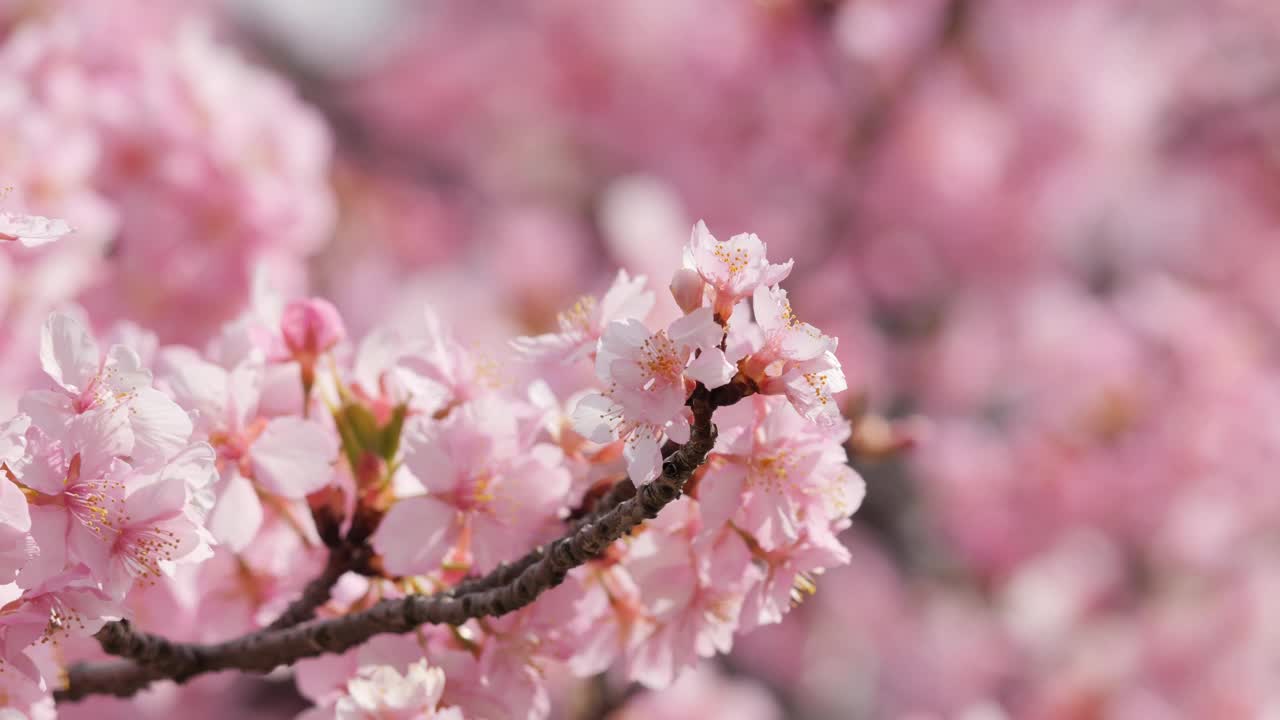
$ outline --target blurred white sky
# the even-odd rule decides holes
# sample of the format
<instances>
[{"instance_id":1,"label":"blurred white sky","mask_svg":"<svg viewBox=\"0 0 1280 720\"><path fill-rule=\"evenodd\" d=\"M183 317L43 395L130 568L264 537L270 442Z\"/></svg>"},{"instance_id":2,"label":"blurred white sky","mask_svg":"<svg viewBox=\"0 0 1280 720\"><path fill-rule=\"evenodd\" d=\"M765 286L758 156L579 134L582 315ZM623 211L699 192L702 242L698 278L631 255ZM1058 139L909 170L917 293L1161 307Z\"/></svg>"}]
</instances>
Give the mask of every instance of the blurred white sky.
<instances>
[{"instance_id":1,"label":"blurred white sky","mask_svg":"<svg viewBox=\"0 0 1280 720\"><path fill-rule=\"evenodd\" d=\"M222 0L238 19L260 29L293 51L297 59L314 69L329 74L338 74L355 71L379 57L379 49L389 47L398 27L404 27L399 21L410 9L409 0Z\"/></svg>"}]
</instances>

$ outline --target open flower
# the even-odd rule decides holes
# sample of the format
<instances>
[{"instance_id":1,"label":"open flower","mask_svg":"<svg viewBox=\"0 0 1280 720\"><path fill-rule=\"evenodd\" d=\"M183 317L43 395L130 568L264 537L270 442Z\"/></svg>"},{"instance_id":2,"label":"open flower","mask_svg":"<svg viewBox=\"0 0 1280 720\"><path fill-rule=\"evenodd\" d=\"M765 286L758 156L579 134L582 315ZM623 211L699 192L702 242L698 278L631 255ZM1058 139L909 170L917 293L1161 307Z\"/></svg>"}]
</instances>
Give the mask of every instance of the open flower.
<instances>
[{"instance_id":1,"label":"open flower","mask_svg":"<svg viewBox=\"0 0 1280 720\"><path fill-rule=\"evenodd\" d=\"M678 301L691 295L689 270L695 270L705 283L715 315L722 320L727 320L738 302L749 297L760 286L776 285L789 275L794 265L793 259L781 264L770 264L766 258L767 246L754 234L737 234L725 241L717 240L709 231L704 222L699 221L693 229L689 245L684 252L683 267L673 285Z\"/></svg>"},{"instance_id":2,"label":"open flower","mask_svg":"<svg viewBox=\"0 0 1280 720\"><path fill-rule=\"evenodd\" d=\"M191 500L187 479L179 475L149 482L130 491L123 500L121 518L115 528L114 540L109 547L106 589L113 597L123 597L136 581L154 585L161 576L168 574L170 564L187 558L199 548L208 546L207 538L193 513L189 509ZM209 459L212 470L211 452Z\"/></svg>"},{"instance_id":3,"label":"open flower","mask_svg":"<svg viewBox=\"0 0 1280 720\"><path fill-rule=\"evenodd\" d=\"M0 607L0 674L11 667L32 680L39 680L40 674L35 664L25 651L36 642L58 642L74 636L83 637L96 633L107 621L121 617L122 608L98 588L80 568L66 573L61 573L29 589L18 599Z\"/></svg>"},{"instance_id":4,"label":"open flower","mask_svg":"<svg viewBox=\"0 0 1280 720\"><path fill-rule=\"evenodd\" d=\"M158 467L185 447L192 430L191 420L177 404L152 386L152 376L134 350L122 344L112 345L104 356L94 338L80 321L70 314L58 312L49 316L42 330L40 356L42 368L55 389L29 391L22 397L21 408L42 431L59 439L63 431L76 416L98 409L121 408L128 422L116 430L122 433L120 455L128 457L134 466L143 469Z\"/></svg>"},{"instance_id":5,"label":"open flower","mask_svg":"<svg viewBox=\"0 0 1280 720\"><path fill-rule=\"evenodd\" d=\"M673 322L668 329L652 333L640 322L633 320L611 323L601 340L596 362L597 376L609 386L605 392L587 395L580 400L573 414L575 430L595 443L623 439L629 475L638 486L658 477L661 462L661 444L667 436L679 443L688 440L689 426L684 407L688 392L687 380L701 382L708 388L720 387L731 380L736 370L719 347L724 329L715 322L711 309L703 307Z\"/></svg>"},{"instance_id":6,"label":"open flower","mask_svg":"<svg viewBox=\"0 0 1280 720\"><path fill-rule=\"evenodd\" d=\"M847 389L847 382L840 364L834 353L838 343L836 338L822 334L816 327L798 320L793 313L785 289L761 286L754 291L753 306L756 321L763 334L763 339L742 365L744 373L756 383L760 394L784 394L802 416L810 420L826 425L836 424L841 416L833 396Z\"/></svg>"},{"instance_id":7,"label":"open flower","mask_svg":"<svg viewBox=\"0 0 1280 720\"><path fill-rule=\"evenodd\" d=\"M75 417L64 442L56 442L36 429L29 431L32 458L10 479L22 487L30 504L30 532L38 553L26 563L17 579L24 588L37 585L71 568L80 566L112 596L121 599L138 578L153 582L168 571L170 563L204 556L189 557L209 540L201 527L201 515L192 505L193 495L210 482L214 458L206 445L195 445L179 454L172 465L144 475L119 458L124 436L124 412L119 408L101 408Z\"/></svg>"},{"instance_id":8,"label":"open flower","mask_svg":"<svg viewBox=\"0 0 1280 720\"><path fill-rule=\"evenodd\" d=\"M426 574L441 569L487 571L502 561L513 559L541 538L540 534L558 514L571 480L560 451L551 445L529 443L508 406L485 397L459 408L441 423L421 418L406 430L404 464L423 484L425 494L404 498L392 506L373 537L374 548L382 555L386 569L394 574Z\"/></svg>"},{"instance_id":9,"label":"open flower","mask_svg":"<svg viewBox=\"0 0 1280 720\"><path fill-rule=\"evenodd\" d=\"M861 503L865 490L862 479L849 467L843 444L849 437L848 424L821 426L806 421L781 397L758 396L734 407L717 412L717 423L728 428L720 437L714 458L698 487L698 497L705 533L717 533L732 519L736 527L752 535L761 546L770 550L795 541L807 526L815 533L828 532L830 521L852 514ZM743 432L733 432L735 420L745 426ZM740 415L751 416L744 423L739 420Z\"/></svg>"},{"instance_id":10,"label":"open flower","mask_svg":"<svg viewBox=\"0 0 1280 720\"><path fill-rule=\"evenodd\" d=\"M755 553L755 565L763 569L765 576L761 582L751 584L745 596L741 613L742 632L747 632L761 626L780 622L788 611L816 591L815 576L820 575L825 569L846 564L850 561L850 553L832 532L818 532L812 534L804 533L793 543L777 550Z\"/></svg>"},{"instance_id":11,"label":"open flower","mask_svg":"<svg viewBox=\"0 0 1280 720\"><path fill-rule=\"evenodd\" d=\"M463 720L463 713L457 708L440 708L439 704L445 685L445 672L439 668L429 666L425 659L420 659L407 667L403 674L390 665L369 665L360 668L355 676L347 682L346 691L332 707L306 714L307 720L323 717L339 720Z\"/></svg>"},{"instance_id":12,"label":"open flower","mask_svg":"<svg viewBox=\"0 0 1280 720\"><path fill-rule=\"evenodd\" d=\"M123 502L132 467L119 459L129 438L124 413L119 407L97 409L73 418L64 441L59 442L34 428L27 432L31 459L14 478L29 495L32 535L39 549L38 556L26 564L17 579L22 587L34 587L78 564L84 564L96 580L106 581L108 548L114 541L116 529L123 515Z\"/></svg>"},{"instance_id":13,"label":"open flower","mask_svg":"<svg viewBox=\"0 0 1280 720\"><path fill-rule=\"evenodd\" d=\"M568 310L559 314L558 321L561 332L515 338L511 346L526 357L533 359L558 359L569 362L594 352L598 341L611 322L627 320L643 320L654 306L654 294L646 289L646 279L643 275L631 278L625 270L620 270L609 290L599 300L594 296L583 296Z\"/></svg>"},{"instance_id":14,"label":"open flower","mask_svg":"<svg viewBox=\"0 0 1280 720\"><path fill-rule=\"evenodd\" d=\"M220 476L216 502L207 521L216 539L236 550L243 549L261 526L263 513L258 490L286 499L301 499L332 482L332 466L339 448L333 432L316 422L293 416L270 418L261 416L259 408L264 369L261 364L250 360L229 371L194 357L173 357L172 371L163 378L178 403L196 415L195 438L206 441L215 448Z\"/></svg>"}]
</instances>

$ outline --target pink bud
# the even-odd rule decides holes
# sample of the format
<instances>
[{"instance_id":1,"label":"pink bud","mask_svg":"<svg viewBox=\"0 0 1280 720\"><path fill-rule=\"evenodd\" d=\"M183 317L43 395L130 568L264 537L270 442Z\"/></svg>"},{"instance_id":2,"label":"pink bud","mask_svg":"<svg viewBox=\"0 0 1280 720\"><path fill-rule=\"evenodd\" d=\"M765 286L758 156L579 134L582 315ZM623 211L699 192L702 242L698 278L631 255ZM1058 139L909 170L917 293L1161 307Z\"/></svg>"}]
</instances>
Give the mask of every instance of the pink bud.
<instances>
[{"instance_id":1,"label":"pink bud","mask_svg":"<svg viewBox=\"0 0 1280 720\"><path fill-rule=\"evenodd\" d=\"M317 298L293 301L285 307L281 321L281 329L286 346L295 358L314 358L330 349L345 337L345 328L338 311L332 304L325 300Z\"/></svg>"},{"instance_id":2,"label":"pink bud","mask_svg":"<svg viewBox=\"0 0 1280 720\"><path fill-rule=\"evenodd\" d=\"M676 271L671 282L670 288L677 305L686 313L690 313L702 306L705 283L697 271L690 268L681 268Z\"/></svg>"}]
</instances>

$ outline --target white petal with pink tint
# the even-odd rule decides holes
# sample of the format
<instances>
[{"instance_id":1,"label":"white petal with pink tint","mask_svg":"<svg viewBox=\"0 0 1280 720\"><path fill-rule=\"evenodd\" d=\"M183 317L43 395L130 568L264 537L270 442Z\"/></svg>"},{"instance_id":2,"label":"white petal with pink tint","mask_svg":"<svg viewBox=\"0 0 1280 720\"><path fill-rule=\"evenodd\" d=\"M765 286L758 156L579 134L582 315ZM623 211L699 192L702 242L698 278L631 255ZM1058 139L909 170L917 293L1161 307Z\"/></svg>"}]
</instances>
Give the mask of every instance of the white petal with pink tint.
<instances>
[{"instance_id":1,"label":"white petal with pink tint","mask_svg":"<svg viewBox=\"0 0 1280 720\"><path fill-rule=\"evenodd\" d=\"M652 431L639 431L630 436L624 447L624 456L627 461L627 469L629 477L637 487L657 478L660 473L662 459L656 433Z\"/></svg>"},{"instance_id":2,"label":"white petal with pink tint","mask_svg":"<svg viewBox=\"0 0 1280 720\"><path fill-rule=\"evenodd\" d=\"M668 337L678 346L696 347L705 349L718 346L724 334L723 327L716 323L711 308L703 307L678 319L671 324L668 330Z\"/></svg>"},{"instance_id":3,"label":"white petal with pink tint","mask_svg":"<svg viewBox=\"0 0 1280 720\"><path fill-rule=\"evenodd\" d=\"M140 470L157 467L175 456L187 446L193 427L190 417L175 402L159 391L150 386L137 390L130 405L130 422L135 436L131 459Z\"/></svg>"},{"instance_id":4,"label":"white petal with pink tint","mask_svg":"<svg viewBox=\"0 0 1280 720\"><path fill-rule=\"evenodd\" d=\"M4 212L0 212L0 242L15 241L27 247L34 247L52 242L70 233L73 229L65 220L32 215L22 215Z\"/></svg>"},{"instance_id":5,"label":"white petal with pink tint","mask_svg":"<svg viewBox=\"0 0 1280 720\"><path fill-rule=\"evenodd\" d=\"M647 290L647 278L642 275L631 278L625 270L620 270L611 286L600 301L599 318L597 331L609 322L631 318L643 321L652 309L655 302L654 294Z\"/></svg>"},{"instance_id":6,"label":"white petal with pink tint","mask_svg":"<svg viewBox=\"0 0 1280 720\"><path fill-rule=\"evenodd\" d=\"M703 352L685 369L685 375L703 384L710 390L727 384L737 372L737 368L726 360L724 353L718 347Z\"/></svg>"},{"instance_id":7,"label":"white petal with pink tint","mask_svg":"<svg viewBox=\"0 0 1280 720\"><path fill-rule=\"evenodd\" d=\"M599 393L592 393L582 397L574 408L571 419L575 432L596 443L607 443L615 438L615 429L619 408L613 401Z\"/></svg>"},{"instance_id":8,"label":"white petal with pink tint","mask_svg":"<svg viewBox=\"0 0 1280 720\"><path fill-rule=\"evenodd\" d=\"M87 390L101 368L101 359L98 346L92 336L80 322L67 313L54 313L47 320L42 331L40 354L42 368L46 374L63 388L76 394Z\"/></svg>"},{"instance_id":9,"label":"white petal with pink tint","mask_svg":"<svg viewBox=\"0 0 1280 720\"><path fill-rule=\"evenodd\" d=\"M171 367L163 376L164 384L179 405L193 413L196 426L201 432L207 433L219 428L225 421L228 412L229 374L225 369L198 358L171 356Z\"/></svg>"},{"instance_id":10,"label":"white petal with pink tint","mask_svg":"<svg viewBox=\"0 0 1280 720\"><path fill-rule=\"evenodd\" d=\"M425 574L439 569L445 557L454 544L459 530L455 508L428 496L417 496L401 500L391 507L372 539L374 549L382 556L385 569L392 574L401 575Z\"/></svg>"},{"instance_id":11,"label":"white petal with pink tint","mask_svg":"<svg viewBox=\"0 0 1280 720\"><path fill-rule=\"evenodd\" d=\"M0 584L12 582L18 572L36 553L35 545L28 534L31 527L31 519L26 497L17 485L5 479L0 479ZM0 463L4 462L3 452L0 448Z\"/></svg>"},{"instance_id":12,"label":"white petal with pink tint","mask_svg":"<svg viewBox=\"0 0 1280 720\"><path fill-rule=\"evenodd\" d=\"M290 498L301 498L329 484L332 478L332 464L338 452L338 444L330 432L316 423L294 417L284 417L271 420L250 449L254 478L262 488L273 494Z\"/></svg>"},{"instance_id":13,"label":"white petal with pink tint","mask_svg":"<svg viewBox=\"0 0 1280 720\"><path fill-rule=\"evenodd\" d=\"M217 542L234 552L239 552L245 549L257 534L262 525L264 515L261 503L251 482L232 469L207 519L206 526Z\"/></svg>"}]
</instances>

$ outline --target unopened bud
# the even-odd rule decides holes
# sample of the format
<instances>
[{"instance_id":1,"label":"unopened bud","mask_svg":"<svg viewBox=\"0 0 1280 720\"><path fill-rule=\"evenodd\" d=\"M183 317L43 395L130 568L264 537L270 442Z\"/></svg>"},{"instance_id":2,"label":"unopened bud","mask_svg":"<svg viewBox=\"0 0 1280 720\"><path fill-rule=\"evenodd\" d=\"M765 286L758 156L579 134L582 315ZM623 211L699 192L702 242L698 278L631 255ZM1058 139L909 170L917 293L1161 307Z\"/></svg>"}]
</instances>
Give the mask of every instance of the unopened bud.
<instances>
[{"instance_id":1,"label":"unopened bud","mask_svg":"<svg viewBox=\"0 0 1280 720\"><path fill-rule=\"evenodd\" d=\"M292 301L285 307L281 321L281 331L287 348L295 358L311 360L326 352L343 340L346 334L344 325L337 309L328 301L317 298Z\"/></svg>"},{"instance_id":2,"label":"unopened bud","mask_svg":"<svg viewBox=\"0 0 1280 720\"><path fill-rule=\"evenodd\" d=\"M670 289L677 304L685 313L690 313L702 306L705 283L697 271L689 268L681 268L676 271L671 282Z\"/></svg>"}]
</instances>

